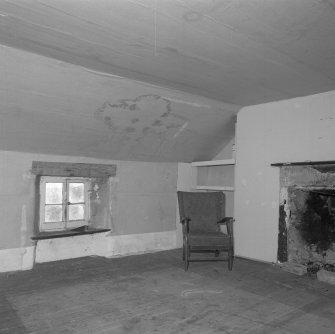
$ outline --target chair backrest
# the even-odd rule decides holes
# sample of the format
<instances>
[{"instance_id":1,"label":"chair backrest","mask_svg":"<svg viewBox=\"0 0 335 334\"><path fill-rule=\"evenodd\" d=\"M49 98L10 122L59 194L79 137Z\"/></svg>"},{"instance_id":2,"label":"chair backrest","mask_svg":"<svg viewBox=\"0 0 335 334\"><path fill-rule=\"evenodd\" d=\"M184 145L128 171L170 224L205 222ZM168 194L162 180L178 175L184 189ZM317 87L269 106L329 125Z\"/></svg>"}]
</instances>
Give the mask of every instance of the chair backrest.
<instances>
[{"instance_id":1,"label":"chair backrest","mask_svg":"<svg viewBox=\"0 0 335 334\"><path fill-rule=\"evenodd\" d=\"M177 191L178 199L180 218L191 218L190 229L191 232L211 232L218 231L217 222L225 216L225 194L221 192L189 192Z\"/></svg>"}]
</instances>

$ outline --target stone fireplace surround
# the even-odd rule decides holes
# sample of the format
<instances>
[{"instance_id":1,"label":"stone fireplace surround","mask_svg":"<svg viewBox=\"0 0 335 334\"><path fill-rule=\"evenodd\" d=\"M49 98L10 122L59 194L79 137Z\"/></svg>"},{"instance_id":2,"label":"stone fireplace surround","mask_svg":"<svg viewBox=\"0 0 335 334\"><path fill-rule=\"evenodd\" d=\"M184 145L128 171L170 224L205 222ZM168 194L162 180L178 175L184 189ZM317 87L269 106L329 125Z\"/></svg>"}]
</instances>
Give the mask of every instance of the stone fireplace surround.
<instances>
[{"instance_id":1,"label":"stone fireplace surround","mask_svg":"<svg viewBox=\"0 0 335 334\"><path fill-rule=\"evenodd\" d=\"M317 162L306 162L280 163L272 164L272 166L280 167L280 205L279 220L278 249L277 258L279 263L292 263L303 265L318 263L324 266L335 266L335 161L319 161Z\"/></svg>"}]
</instances>

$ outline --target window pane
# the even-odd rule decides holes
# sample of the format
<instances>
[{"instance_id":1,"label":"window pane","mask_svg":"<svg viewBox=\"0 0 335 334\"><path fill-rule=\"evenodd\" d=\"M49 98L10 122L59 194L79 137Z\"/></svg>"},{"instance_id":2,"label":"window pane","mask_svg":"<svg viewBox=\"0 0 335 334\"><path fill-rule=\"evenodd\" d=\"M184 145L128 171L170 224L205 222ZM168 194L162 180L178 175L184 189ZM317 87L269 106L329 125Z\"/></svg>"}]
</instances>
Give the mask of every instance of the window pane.
<instances>
[{"instance_id":1,"label":"window pane","mask_svg":"<svg viewBox=\"0 0 335 334\"><path fill-rule=\"evenodd\" d=\"M46 205L45 208L45 222L61 222L62 220L62 205Z\"/></svg>"},{"instance_id":2,"label":"window pane","mask_svg":"<svg viewBox=\"0 0 335 334\"><path fill-rule=\"evenodd\" d=\"M61 204L62 202L62 197L63 183L46 183L45 203L46 204Z\"/></svg>"},{"instance_id":3,"label":"window pane","mask_svg":"<svg viewBox=\"0 0 335 334\"><path fill-rule=\"evenodd\" d=\"M84 220L84 204L77 204L73 205L69 205L68 208L69 220Z\"/></svg>"},{"instance_id":4,"label":"window pane","mask_svg":"<svg viewBox=\"0 0 335 334\"><path fill-rule=\"evenodd\" d=\"M71 203L75 203L84 202L84 183L71 183L73 182L69 183L69 202Z\"/></svg>"}]
</instances>

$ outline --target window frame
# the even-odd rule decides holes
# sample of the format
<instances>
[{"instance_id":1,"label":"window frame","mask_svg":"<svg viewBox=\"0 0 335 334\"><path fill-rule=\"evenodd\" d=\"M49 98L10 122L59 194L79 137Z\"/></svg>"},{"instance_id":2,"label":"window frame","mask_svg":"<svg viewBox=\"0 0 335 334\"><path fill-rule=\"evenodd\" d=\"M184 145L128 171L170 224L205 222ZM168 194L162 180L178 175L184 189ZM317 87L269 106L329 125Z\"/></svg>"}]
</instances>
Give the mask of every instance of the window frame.
<instances>
[{"instance_id":1,"label":"window frame","mask_svg":"<svg viewBox=\"0 0 335 334\"><path fill-rule=\"evenodd\" d=\"M64 231L87 225L89 224L90 210L89 193L91 182L90 178L80 177L56 176L41 176L39 184L39 191L40 195L39 206L39 231L41 232ZM45 222L45 217L46 183L63 183L62 200L62 221L58 222ZM68 220L68 208L70 204L69 199L69 191L68 191L70 183L84 183L84 220Z\"/></svg>"}]
</instances>

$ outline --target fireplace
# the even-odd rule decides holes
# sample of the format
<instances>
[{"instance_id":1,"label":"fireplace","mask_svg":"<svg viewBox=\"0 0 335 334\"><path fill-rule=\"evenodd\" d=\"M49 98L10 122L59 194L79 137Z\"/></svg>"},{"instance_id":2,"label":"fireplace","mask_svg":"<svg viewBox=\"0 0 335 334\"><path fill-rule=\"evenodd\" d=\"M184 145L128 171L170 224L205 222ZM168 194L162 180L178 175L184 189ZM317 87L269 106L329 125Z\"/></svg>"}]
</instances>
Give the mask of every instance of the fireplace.
<instances>
[{"instance_id":1,"label":"fireplace","mask_svg":"<svg viewBox=\"0 0 335 334\"><path fill-rule=\"evenodd\" d=\"M278 250L277 258L279 263L288 262L310 266L326 267L335 265L335 161L326 161L322 162L280 163L271 165L280 167L280 210L279 217Z\"/></svg>"}]
</instances>

